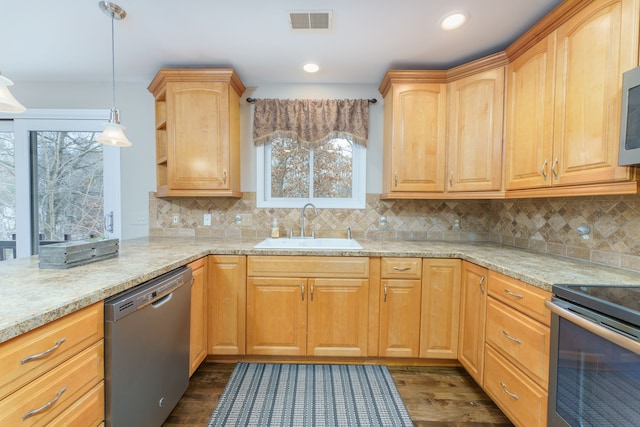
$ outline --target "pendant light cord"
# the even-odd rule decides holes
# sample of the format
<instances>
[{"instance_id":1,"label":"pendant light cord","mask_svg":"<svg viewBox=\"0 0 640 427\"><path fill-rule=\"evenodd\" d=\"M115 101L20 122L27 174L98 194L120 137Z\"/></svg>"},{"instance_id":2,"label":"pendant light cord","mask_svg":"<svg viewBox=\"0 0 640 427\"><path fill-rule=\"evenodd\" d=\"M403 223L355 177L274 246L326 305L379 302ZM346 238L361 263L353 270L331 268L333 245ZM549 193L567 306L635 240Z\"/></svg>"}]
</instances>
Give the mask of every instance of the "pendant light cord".
<instances>
[{"instance_id":1,"label":"pendant light cord","mask_svg":"<svg viewBox=\"0 0 640 427\"><path fill-rule=\"evenodd\" d=\"M114 37L114 15L112 11L111 18L111 30L112 58L112 85L113 109L116 109L115 88L115 49L114 44L115 46Z\"/></svg>"}]
</instances>

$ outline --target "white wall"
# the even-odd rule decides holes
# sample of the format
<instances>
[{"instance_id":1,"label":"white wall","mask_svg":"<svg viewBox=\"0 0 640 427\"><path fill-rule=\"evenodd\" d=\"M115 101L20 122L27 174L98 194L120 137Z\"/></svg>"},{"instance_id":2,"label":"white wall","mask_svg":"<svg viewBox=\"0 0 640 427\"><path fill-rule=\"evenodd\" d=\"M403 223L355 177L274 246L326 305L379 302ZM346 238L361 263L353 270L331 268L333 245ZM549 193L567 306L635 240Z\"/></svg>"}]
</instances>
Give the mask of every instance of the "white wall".
<instances>
[{"instance_id":1,"label":"white wall","mask_svg":"<svg viewBox=\"0 0 640 427\"><path fill-rule=\"evenodd\" d=\"M153 97L146 89L148 83L116 83L116 104L120 111L120 119L133 146L128 148L121 148L121 180L122 238L130 238L148 235L148 193L155 190L155 141L154 124L155 118ZM377 98L379 103L370 105L370 121L367 157L367 193L381 193L383 110L382 98L375 85L292 85L249 86L242 96L241 109L241 190L251 192L256 191L256 156L252 140L253 106L245 101L247 97L266 98L322 98L335 99L358 98ZM21 83L12 86L12 93L26 108L68 108L72 109L93 108L112 108L111 83Z\"/></svg>"}]
</instances>

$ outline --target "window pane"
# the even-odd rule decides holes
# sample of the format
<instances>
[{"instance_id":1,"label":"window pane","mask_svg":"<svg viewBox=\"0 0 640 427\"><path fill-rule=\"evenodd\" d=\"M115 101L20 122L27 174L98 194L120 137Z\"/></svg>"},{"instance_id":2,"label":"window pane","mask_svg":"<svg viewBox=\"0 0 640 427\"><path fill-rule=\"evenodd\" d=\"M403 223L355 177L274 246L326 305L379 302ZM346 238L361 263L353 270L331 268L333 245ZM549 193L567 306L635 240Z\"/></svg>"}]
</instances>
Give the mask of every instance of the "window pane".
<instances>
[{"instance_id":1,"label":"window pane","mask_svg":"<svg viewBox=\"0 0 640 427\"><path fill-rule=\"evenodd\" d=\"M314 151L314 197L319 198L352 198L353 158L353 148L352 143L344 139L334 139L320 147Z\"/></svg>"},{"instance_id":2,"label":"window pane","mask_svg":"<svg viewBox=\"0 0 640 427\"><path fill-rule=\"evenodd\" d=\"M276 198L309 198L309 193L310 173L309 169L310 155L310 151L295 141L279 139L271 142L271 197Z\"/></svg>"},{"instance_id":3,"label":"window pane","mask_svg":"<svg viewBox=\"0 0 640 427\"><path fill-rule=\"evenodd\" d=\"M66 237L74 240L103 235L103 158L102 145L94 140L97 133L93 132L40 131L36 132L37 154L38 209L40 241L62 241Z\"/></svg>"},{"instance_id":4,"label":"window pane","mask_svg":"<svg viewBox=\"0 0 640 427\"><path fill-rule=\"evenodd\" d=\"M0 132L0 181L3 185L0 185L0 261L6 259L15 257L15 242L16 212L15 169L15 149L13 132Z\"/></svg>"}]
</instances>

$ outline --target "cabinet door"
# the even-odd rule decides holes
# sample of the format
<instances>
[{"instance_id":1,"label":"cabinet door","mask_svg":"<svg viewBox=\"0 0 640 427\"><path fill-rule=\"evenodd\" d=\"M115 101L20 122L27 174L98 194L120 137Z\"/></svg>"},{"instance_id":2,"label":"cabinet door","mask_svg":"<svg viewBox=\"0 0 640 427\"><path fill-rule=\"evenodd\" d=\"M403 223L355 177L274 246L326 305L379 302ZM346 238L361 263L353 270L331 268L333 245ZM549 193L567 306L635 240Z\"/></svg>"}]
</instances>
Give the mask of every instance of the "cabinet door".
<instances>
[{"instance_id":1,"label":"cabinet door","mask_svg":"<svg viewBox=\"0 0 640 427\"><path fill-rule=\"evenodd\" d=\"M423 259L422 299L420 336L420 358L458 359L458 337L460 305L460 295L461 261L457 259Z\"/></svg>"},{"instance_id":2,"label":"cabinet door","mask_svg":"<svg viewBox=\"0 0 640 427\"><path fill-rule=\"evenodd\" d=\"M444 191L446 127L446 85L440 84L414 83L416 84L395 84L385 97L384 152L384 169L383 192L427 192Z\"/></svg>"},{"instance_id":3,"label":"cabinet door","mask_svg":"<svg viewBox=\"0 0 640 427\"><path fill-rule=\"evenodd\" d=\"M367 356L368 312L368 279L324 279L317 278L308 280L309 291L308 312L308 328L307 355L312 356L345 356L362 357Z\"/></svg>"},{"instance_id":4,"label":"cabinet door","mask_svg":"<svg viewBox=\"0 0 640 427\"><path fill-rule=\"evenodd\" d=\"M577 184L627 179L631 169L617 166L618 154L622 72L637 66L638 54L638 0L605 1L601 0L590 4L559 28L556 68L555 121L553 162L558 176L554 178L554 184Z\"/></svg>"},{"instance_id":5,"label":"cabinet door","mask_svg":"<svg viewBox=\"0 0 640 427\"><path fill-rule=\"evenodd\" d=\"M383 279L381 292L380 311L379 357L419 357L419 347L420 333L419 329L420 319L421 280Z\"/></svg>"},{"instance_id":6,"label":"cabinet door","mask_svg":"<svg viewBox=\"0 0 640 427\"><path fill-rule=\"evenodd\" d=\"M226 255L222 256L208 256L208 354L219 355L245 355L246 307L246 256L239 256Z\"/></svg>"},{"instance_id":7,"label":"cabinet door","mask_svg":"<svg viewBox=\"0 0 640 427\"><path fill-rule=\"evenodd\" d=\"M506 151L506 179L505 188L509 190L542 187L551 185L553 121L553 92L555 49L555 32L541 41L510 63L507 69Z\"/></svg>"},{"instance_id":8,"label":"cabinet door","mask_svg":"<svg viewBox=\"0 0 640 427\"><path fill-rule=\"evenodd\" d=\"M264 355L299 356L306 355L307 309L307 278L260 278L248 277L247 282L247 354L258 355Z\"/></svg>"},{"instance_id":9,"label":"cabinet door","mask_svg":"<svg viewBox=\"0 0 640 427\"><path fill-rule=\"evenodd\" d=\"M226 83L214 82L169 82L167 86L167 96L168 180L168 185L172 189L209 190L229 190L229 165L230 161L229 144L229 88Z\"/></svg>"},{"instance_id":10,"label":"cabinet door","mask_svg":"<svg viewBox=\"0 0 640 427\"><path fill-rule=\"evenodd\" d=\"M462 268L460 317L459 348L458 358L461 363L478 384L482 385L483 376L484 354L487 282L486 284L487 269L468 262L463 261Z\"/></svg>"},{"instance_id":11,"label":"cabinet door","mask_svg":"<svg viewBox=\"0 0 640 427\"><path fill-rule=\"evenodd\" d=\"M500 190L502 182L502 157L504 101L504 66L449 83L448 163L447 191L483 191Z\"/></svg>"},{"instance_id":12,"label":"cabinet door","mask_svg":"<svg viewBox=\"0 0 640 427\"><path fill-rule=\"evenodd\" d=\"M189 375L192 375L206 357L207 353L207 259L205 257L186 265L192 269L193 279L191 290L190 334L190 360Z\"/></svg>"}]
</instances>

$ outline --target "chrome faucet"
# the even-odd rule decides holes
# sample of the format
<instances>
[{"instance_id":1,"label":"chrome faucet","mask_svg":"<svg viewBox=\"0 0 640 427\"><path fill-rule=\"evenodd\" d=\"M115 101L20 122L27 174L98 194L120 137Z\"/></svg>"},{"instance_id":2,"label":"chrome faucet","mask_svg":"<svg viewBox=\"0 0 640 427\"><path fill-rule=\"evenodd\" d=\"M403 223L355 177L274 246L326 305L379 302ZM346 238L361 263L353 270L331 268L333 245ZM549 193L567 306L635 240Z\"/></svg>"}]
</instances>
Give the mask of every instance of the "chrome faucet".
<instances>
[{"instance_id":1,"label":"chrome faucet","mask_svg":"<svg viewBox=\"0 0 640 427\"><path fill-rule=\"evenodd\" d=\"M310 206L311 208L312 206L314 214L317 218L317 210L315 206L311 203L308 203L303 206L301 213L300 226L301 230L300 233L300 237L303 238L305 237L305 212L306 208Z\"/></svg>"}]
</instances>

